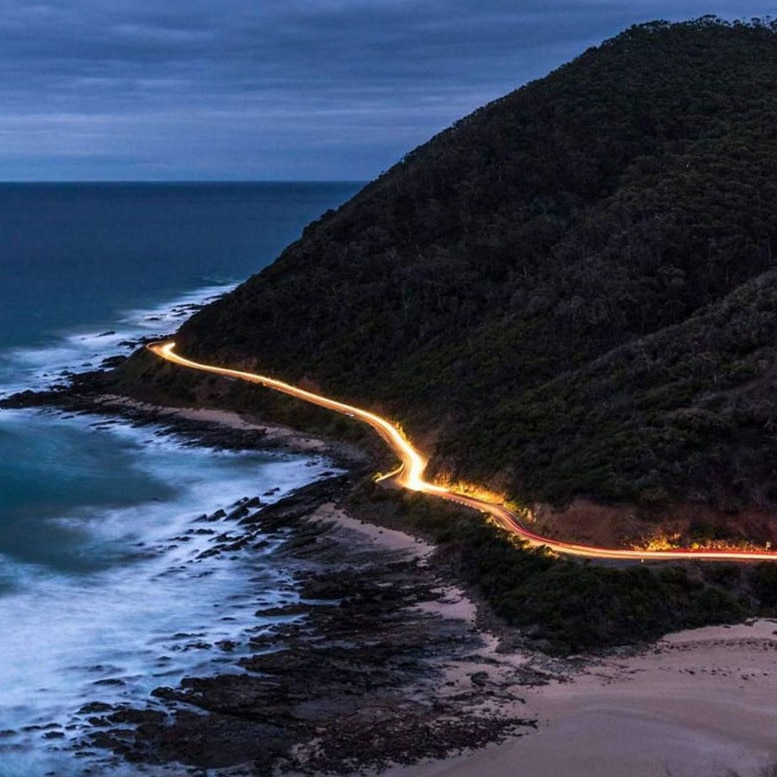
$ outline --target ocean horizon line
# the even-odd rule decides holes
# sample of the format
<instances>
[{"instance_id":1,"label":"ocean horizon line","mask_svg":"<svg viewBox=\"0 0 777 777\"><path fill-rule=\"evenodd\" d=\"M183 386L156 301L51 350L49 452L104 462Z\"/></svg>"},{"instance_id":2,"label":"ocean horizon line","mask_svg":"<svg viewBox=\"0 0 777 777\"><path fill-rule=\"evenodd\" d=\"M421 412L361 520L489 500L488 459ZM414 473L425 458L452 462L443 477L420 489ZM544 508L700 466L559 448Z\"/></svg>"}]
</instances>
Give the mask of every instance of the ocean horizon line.
<instances>
[{"instance_id":1,"label":"ocean horizon line","mask_svg":"<svg viewBox=\"0 0 777 777\"><path fill-rule=\"evenodd\" d=\"M88 186L92 185L107 186L177 186L220 185L238 186L267 185L320 185L333 184L362 185L367 184L370 180L348 179L118 179L100 180L83 179L79 180L0 180L0 186Z\"/></svg>"}]
</instances>

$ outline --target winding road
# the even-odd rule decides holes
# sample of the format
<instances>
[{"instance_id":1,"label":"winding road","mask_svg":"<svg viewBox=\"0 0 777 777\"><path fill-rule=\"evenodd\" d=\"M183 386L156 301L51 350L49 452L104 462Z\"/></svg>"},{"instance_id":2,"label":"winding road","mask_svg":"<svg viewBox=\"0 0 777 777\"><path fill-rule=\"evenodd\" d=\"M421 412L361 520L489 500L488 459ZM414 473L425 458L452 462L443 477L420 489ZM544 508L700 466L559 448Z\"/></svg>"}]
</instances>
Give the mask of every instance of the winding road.
<instances>
[{"instance_id":1,"label":"winding road","mask_svg":"<svg viewBox=\"0 0 777 777\"><path fill-rule=\"evenodd\" d=\"M371 412L297 387L271 377L192 361L175 353L175 342L150 343L147 348L159 357L180 366L255 383L345 415L356 418L370 425L383 439L402 462L401 467L383 478L393 477L404 488L431 494L488 514L503 528L535 547L544 547L558 554L577 557L638 562L654 560L681 560L756 561L777 560L777 552L728 550L686 549L652 551L642 550L614 549L565 542L538 535L524 526L517 515L501 504L470 496L426 481L423 477L427 461L391 422Z\"/></svg>"}]
</instances>

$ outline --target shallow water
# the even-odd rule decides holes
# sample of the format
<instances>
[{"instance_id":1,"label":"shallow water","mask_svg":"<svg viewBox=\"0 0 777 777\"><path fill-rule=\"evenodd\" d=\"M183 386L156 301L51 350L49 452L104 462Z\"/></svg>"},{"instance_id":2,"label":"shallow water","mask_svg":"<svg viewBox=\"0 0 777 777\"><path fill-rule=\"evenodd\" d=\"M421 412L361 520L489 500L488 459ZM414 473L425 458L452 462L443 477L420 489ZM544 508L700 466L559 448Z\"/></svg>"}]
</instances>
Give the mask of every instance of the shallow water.
<instances>
[{"instance_id":1,"label":"shallow water","mask_svg":"<svg viewBox=\"0 0 777 777\"><path fill-rule=\"evenodd\" d=\"M297 599L285 573L271 554L282 537L268 537L265 548L217 555L203 555L217 539L240 533L229 519L206 523L201 517L221 509L229 511L238 499L280 490L262 498L266 503L323 474L328 462L281 455L228 453L186 446L170 435L158 436L150 426L137 431L122 424L93 426L93 419L64 419L35 414L32 418L14 413L10 423L22 423L33 438L44 433L67 439L70 473L88 472L90 490L101 498L79 499L71 488L67 500L57 500L57 484L49 484L26 521L13 514L3 516L0 615L3 631L0 640L0 718L3 728L17 733L0 738L0 775L41 763L58 774L79 773L69 753L47 752L78 735L83 716L74 714L82 705L95 700L112 704L143 700L155 686L177 683L186 673L208 672L221 663L231 664L235 653L221 650L218 643L243 641L263 623L253 613L260 607ZM93 454L98 446L102 456L96 464ZM42 725L44 730L23 730Z\"/></svg>"},{"instance_id":2,"label":"shallow water","mask_svg":"<svg viewBox=\"0 0 777 777\"><path fill-rule=\"evenodd\" d=\"M38 777L42 775L136 775L144 772L135 767L105 761L105 753L84 759L70 750L89 714L77 712L87 702L143 704L154 687L176 684L186 674L235 670L236 644L264 627L254 611L297 596L273 552L283 537L268 537L260 549L208 555L216 537L236 531L228 519L210 523L201 518L253 495L268 503L321 476L331 465L316 458L263 452L233 453L194 447L151 426L136 428L122 420L42 410L0 410L0 777ZM250 252L266 248L265 264L303 223L350 194L355 187L295 186L285 189L173 187L166 191L138 188L0 187L0 228L15 235L0 251L0 263L7 282L0 286L0 394L60 382L64 373L98 365L108 356L131 351L138 338L167 334L198 305L223 292L263 263ZM163 281L146 288L148 266ZM155 768L149 774L177 773ZM190 228L199 242L193 247Z\"/></svg>"}]
</instances>

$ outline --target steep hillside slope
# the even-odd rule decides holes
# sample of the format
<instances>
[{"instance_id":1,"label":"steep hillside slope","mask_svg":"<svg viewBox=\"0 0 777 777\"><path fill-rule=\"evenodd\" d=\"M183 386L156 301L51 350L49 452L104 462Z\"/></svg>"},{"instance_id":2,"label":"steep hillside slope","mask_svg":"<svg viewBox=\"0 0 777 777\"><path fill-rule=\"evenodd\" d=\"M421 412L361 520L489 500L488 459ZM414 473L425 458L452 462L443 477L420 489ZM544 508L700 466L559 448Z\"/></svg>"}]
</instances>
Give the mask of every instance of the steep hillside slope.
<instances>
[{"instance_id":1,"label":"steep hillside slope","mask_svg":"<svg viewBox=\"0 0 777 777\"><path fill-rule=\"evenodd\" d=\"M329 392L391 413L425 441L438 473L494 485L523 503L540 499L563 507L576 497L635 504L659 512L680 502L700 504L717 514L772 510L777 503L777 412L774 390L777 337L777 25L762 23L732 25L708 18L681 24L653 23L632 28L549 75L475 112L412 153L338 210L317 221L268 268L185 323L177 339L186 354L224 363L246 363L291 380L306 380Z\"/></svg>"}]
</instances>

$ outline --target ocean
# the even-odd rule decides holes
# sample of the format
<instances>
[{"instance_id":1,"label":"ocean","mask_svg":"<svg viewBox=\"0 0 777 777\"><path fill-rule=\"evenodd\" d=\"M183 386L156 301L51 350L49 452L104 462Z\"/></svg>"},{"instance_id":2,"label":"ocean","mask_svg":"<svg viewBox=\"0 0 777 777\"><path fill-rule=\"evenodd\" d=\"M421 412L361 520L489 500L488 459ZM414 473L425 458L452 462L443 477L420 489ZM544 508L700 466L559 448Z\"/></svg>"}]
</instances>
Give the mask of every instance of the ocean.
<instances>
[{"instance_id":1,"label":"ocean","mask_svg":"<svg viewBox=\"0 0 777 777\"><path fill-rule=\"evenodd\" d=\"M294 587L272 553L283 538L269 538L264 550L213 556L205 553L214 537L196 531L197 519L251 496L273 501L331 469L329 462L315 457L257 451L238 453L193 447L175 435L110 417L85 416L44 409L0 411L0 777L162 774L112 760L102 752L75 748L93 702L142 706L155 686L174 685L186 675L238 670L231 645L262 628L256 609L296 599ZM0 395L59 383L69 372L98 367L104 358L129 351L139 337L170 334L191 311L270 263L309 221L349 198L360 186L352 183L195 184L0 184Z\"/></svg>"}]
</instances>

